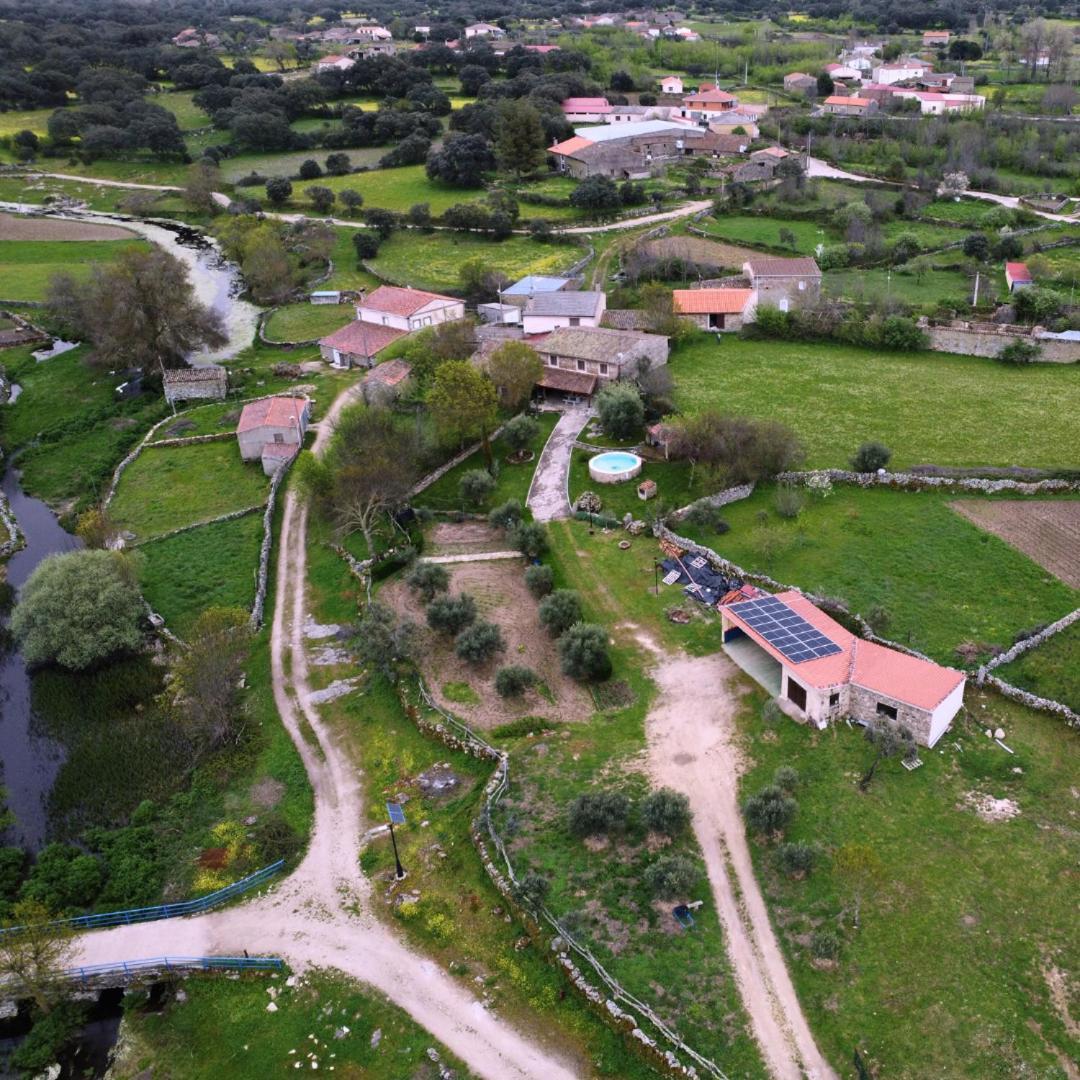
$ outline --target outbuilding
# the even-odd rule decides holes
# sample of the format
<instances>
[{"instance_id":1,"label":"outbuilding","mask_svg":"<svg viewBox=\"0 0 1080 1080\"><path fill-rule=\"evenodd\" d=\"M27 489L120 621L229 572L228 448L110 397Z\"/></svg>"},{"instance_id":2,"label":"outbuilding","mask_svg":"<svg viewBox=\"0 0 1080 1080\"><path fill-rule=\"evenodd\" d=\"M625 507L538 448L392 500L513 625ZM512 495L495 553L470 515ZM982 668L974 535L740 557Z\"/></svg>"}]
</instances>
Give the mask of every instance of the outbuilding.
<instances>
[{"instance_id":1,"label":"outbuilding","mask_svg":"<svg viewBox=\"0 0 1080 1080\"><path fill-rule=\"evenodd\" d=\"M242 459L246 461L261 460L266 475L271 475L298 452L303 442L310 418L310 401L307 397L274 396L248 403L242 411L236 432Z\"/></svg>"},{"instance_id":2,"label":"outbuilding","mask_svg":"<svg viewBox=\"0 0 1080 1080\"><path fill-rule=\"evenodd\" d=\"M736 331L741 329L745 323L752 321L756 298L755 292L751 289L729 288L704 288L700 289L682 289L673 291L673 309L675 314L691 321L700 329L714 331Z\"/></svg>"},{"instance_id":3,"label":"outbuilding","mask_svg":"<svg viewBox=\"0 0 1080 1080\"><path fill-rule=\"evenodd\" d=\"M546 333L560 327L598 327L606 306L606 294L602 291L558 291L537 294L530 299L522 312L522 325L526 334Z\"/></svg>"},{"instance_id":4,"label":"outbuilding","mask_svg":"<svg viewBox=\"0 0 1080 1080\"><path fill-rule=\"evenodd\" d=\"M199 400L224 400L227 393L227 373L225 368L219 365L204 365L167 370L163 377L163 390L165 399L170 405L180 402Z\"/></svg>"},{"instance_id":5,"label":"outbuilding","mask_svg":"<svg viewBox=\"0 0 1080 1080\"><path fill-rule=\"evenodd\" d=\"M321 355L333 368L346 369L354 367L368 368L373 365L379 352L398 339L405 335L408 331L361 320L355 320L319 341Z\"/></svg>"},{"instance_id":6,"label":"outbuilding","mask_svg":"<svg viewBox=\"0 0 1080 1080\"><path fill-rule=\"evenodd\" d=\"M1030 287L1035 283L1033 277L1025 262L1005 262L1005 277L1009 293L1014 292L1021 288Z\"/></svg>"}]
</instances>

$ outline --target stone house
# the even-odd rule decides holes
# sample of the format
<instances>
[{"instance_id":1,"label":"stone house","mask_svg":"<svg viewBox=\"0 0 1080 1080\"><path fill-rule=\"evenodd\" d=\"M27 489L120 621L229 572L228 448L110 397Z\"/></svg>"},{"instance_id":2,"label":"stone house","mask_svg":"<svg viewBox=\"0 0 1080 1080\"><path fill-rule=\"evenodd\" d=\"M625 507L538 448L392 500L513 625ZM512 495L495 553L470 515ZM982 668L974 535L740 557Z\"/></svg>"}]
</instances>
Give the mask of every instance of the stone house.
<instances>
[{"instance_id":1,"label":"stone house","mask_svg":"<svg viewBox=\"0 0 1080 1080\"><path fill-rule=\"evenodd\" d=\"M355 66L356 61L352 58L348 56L336 55L329 55L321 58L315 63L315 71L319 73L331 71L345 72Z\"/></svg>"},{"instance_id":2,"label":"stone house","mask_svg":"<svg viewBox=\"0 0 1080 1080\"><path fill-rule=\"evenodd\" d=\"M720 605L723 647L736 663L783 703L785 711L822 729L845 716L864 723L886 719L909 727L919 745L934 747L962 706L966 677L962 672L856 637L794 589L774 595Z\"/></svg>"},{"instance_id":3,"label":"stone house","mask_svg":"<svg viewBox=\"0 0 1080 1080\"><path fill-rule=\"evenodd\" d=\"M167 370L163 377L163 390L165 399L170 405L180 402L199 400L225 400L227 392L227 372L224 367L217 365L206 365L195 367L187 367Z\"/></svg>"},{"instance_id":4,"label":"stone house","mask_svg":"<svg viewBox=\"0 0 1080 1080\"><path fill-rule=\"evenodd\" d=\"M409 385L412 371L411 365L403 358L395 358L374 366L361 381L361 392L366 403L370 405L389 405L406 391Z\"/></svg>"},{"instance_id":5,"label":"stone house","mask_svg":"<svg viewBox=\"0 0 1080 1080\"><path fill-rule=\"evenodd\" d=\"M310 418L310 400L305 397L275 396L248 403L242 411L236 432L242 459L246 461L260 460L265 474L272 475L296 454L302 446Z\"/></svg>"},{"instance_id":6,"label":"stone house","mask_svg":"<svg viewBox=\"0 0 1080 1080\"><path fill-rule=\"evenodd\" d=\"M734 288L705 288L701 289L679 289L673 291L673 307L675 314L687 319L703 330L728 332L740 330L744 324L752 321L757 298L754 290Z\"/></svg>"},{"instance_id":7,"label":"stone house","mask_svg":"<svg viewBox=\"0 0 1080 1080\"><path fill-rule=\"evenodd\" d=\"M922 43L924 47L934 47L938 48L948 46L950 42L951 34L949 30L924 30L922 37Z\"/></svg>"},{"instance_id":8,"label":"stone house","mask_svg":"<svg viewBox=\"0 0 1080 1080\"><path fill-rule=\"evenodd\" d=\"M763 256L747 260L743 265L743 273L750 285L758 294L757 304L765 303L773 304L783 311L789 310L793 305L817 302L820 297L822 275L816 261L809 257L788 258Z\"/></svg>"},{"instance_id":9,"label":"stone house","mask_svg":"<svg viewBox=\"0 0 1080 1080\"><path fill-rule=\"evenodd\" d=\"M645 360L651 368L667 363L669 344L667 337L643 332L614 330L596 327L558 328L542 339L530 342L540 356L545 368L537 386L560 393L588 397L602 384L635 373L640 360Z\"/></svg>"},{"instance_id":10,"label":"stone house","mask_svg":"<svg viewBox=\"0 0 1080 1080\"><path fill-rule=\"evenodd\" d=\"M874 99L865 97L832 95L826 98L823 103L822 109L824 113L831 115L862 117L876 113L878 109L878 104Z\"/></svg>"},{"instance_id":11,"label":"stone house","mask_svg":"<svg viewBox=\"0 0 1080 1080\"><path fill-rule=\"evenodd\" d=\"M357 318L362 321L406 331L410 331L464 318L465 306L461 299L416 289L382 285L377 288L357 305Z\"/></svg>"},{"instance_id":12,"label":"stone house","mask_svg":"<svg viewBox=\"0 0 1080 1080\"><path fill-rule=\"evenodd\" d=\"M572 97L564 100L561 105L562 110L569 123L586 123L605 122L613 107L606 97Z\"/></svg>"},{"instance_id":13,"label":"stone house","mask_svg":"<svg viewBox=\"0 0 1080 1080\"><path fill-rule=\"evenodd\" d=\"M792 72L785 76L783 81L784 91L795 94L808 94L816 91L816 78L804 72Z\"/></svg>"},{"instance_id":14,"label":"stone house","mask_svg":"<svg viewBox=\"0 0 1080 1080\"><path fill-rule=\"evenodd\" d=\"M606 306L606 294L602 291L554 291L537 294L530 299L522 311L522 326L526 335L546 333L561 327L598 327Z\"/></svg>"},{"instance_id":15,"label":"stone house","mask_svg":"<svg viewBox=\"0 0 1080 1080\"><path fill-rule=\"evenodd\" d=\"M375 362L378 353L399 338L405 335L407 331L358 319L319 340L320 354L333 368L348 369L354 367L370 368Z\"/></svg>"}]
</instances>

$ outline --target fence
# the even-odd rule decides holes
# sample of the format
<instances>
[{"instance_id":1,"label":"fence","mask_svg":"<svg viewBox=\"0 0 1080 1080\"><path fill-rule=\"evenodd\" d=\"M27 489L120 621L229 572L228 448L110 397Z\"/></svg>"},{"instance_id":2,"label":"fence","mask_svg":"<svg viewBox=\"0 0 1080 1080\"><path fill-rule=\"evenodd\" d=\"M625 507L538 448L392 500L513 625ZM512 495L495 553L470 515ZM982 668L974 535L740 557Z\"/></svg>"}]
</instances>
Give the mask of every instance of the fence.
<instances>
[{"instance_id":1,"label":"fence","mask_svg":"<svg viewBox=\"0 0 1080 1080\"><path fill-rule=\"evenodd\" d=\"M242 879L207 895L196 899L144 908L80 916L55 921L49 925L66 927L74 929L96 929L172 918L201 913L220 905L228 900L264 883L284 868L284 860L279 860ZM0 930L0 934L18 932L23 927L13 927Z\"/></svg>"},{"instance_id":2,"label":"fence","mask_svg":"<svg viewBox=\"0 0 1080 1080\"><path fill-rule=\"evenodd\" d=\"M163 957L85 966L67 969L62 973L65 977L87 986L92 982L121 978L126 982L145 974L177 974L195 971L212 971L225 970L252 971L281 970L284 966L283 960L276 957Z\"/></svg>"}]
</instances>

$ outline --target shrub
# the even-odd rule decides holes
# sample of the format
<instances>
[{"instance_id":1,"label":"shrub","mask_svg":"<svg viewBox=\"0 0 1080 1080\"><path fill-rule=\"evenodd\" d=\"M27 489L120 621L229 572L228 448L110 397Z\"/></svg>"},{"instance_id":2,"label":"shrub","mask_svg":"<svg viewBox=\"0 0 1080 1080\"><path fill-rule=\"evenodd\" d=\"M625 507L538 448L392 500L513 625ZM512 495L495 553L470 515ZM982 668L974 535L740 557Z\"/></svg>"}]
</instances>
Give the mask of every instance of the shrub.
<instances>
[{"instance_id":1,"label":"shrub","mask_svg":"<svg viewBox=\"0 0 1080 1080\"><path fill-rule=\"evenodd\" d=\"M550 882L546 877L534 871L527 871L518 881L514 889L514 896L517 901L531 908L536 908L542 905L550 890Z\"/></svg>"},{"instance_id":2,"label":"shrub","mask_svg":"<svg viewBox=\"0 0 1080 1080\"><path fill-rule=\"evenodd\" d=\"M771 698L762 705L762 718L767 724L774 726L784 720L784 713L775 699Z\"/></svg>"},{"instance_id":3,"label":"shrub","mask_svg":"<svg viewBox=\"0 0 1080 1080\"><path fill-rule=\"evenodd\" d=\"M581 620L582 612L580 600L576 591L567 589L558 589L543 599L539 606L539 618L542 624L553 637L559 637L572 626Z\"/></svg>"},{"instance_id":4,"label":"shrub","mask_svg":"<svg viewBox=\"0 0 1080 1080\"><path fill-rule=\"evenodd\" d=\"M520 665L507 665L498 670L495 680L495 690L502 698L519 697L539 681L533 669Z\"/></svg>"},{"instance_id":5,"label":"shrub","mask_svg":"<svg viewBox=\"0 0 1080 1080\"><path fill-rule=\"evenodd\" d=\"M378 254L380 243L378 235L371 231L358 230L353 234L352 241L358 260L362 260L374 258Z\"/></svg>"},{"instance_id":6,"label":"shrub","mask_svg":"<svg viewBox=\"0 0 1080 1080\"><path fill-rule=\"evenodd\" d=\"M498 652L504 652L506 647L500 628L493 623L483 620L473 622L459 633L455 639L455 651L458 657L471 664L477 665L487 662Z\"/></svg>"},{"instance_id":7,"label":"shrub","mask_svg":"<svg viewBox=\"0 0 1080 1080\"><path fill-rule=\"evenodd\" d=\"M502 440L516 453L526 450L537 437L540 430L539 423L532 417L522 414L511 419L504 427L502 434Z\"/></svg>"},{"instance_id":8,"label":"shrub","mask_svg":"<svg viewBox=\"0 0 1080 1080\"><path fill-rule=\"evenodd\" d=\"M472 597L466 593L455 596L444 595L436 597L426 608L426 621L432 629L451 635L457 635L476 620L476 605Z\"/></svg>"},{"instance_id":9,"label":"shrub","mask_svg":"<svg viewBox=\"0 0 1080 1080\"><path fill-rule=\"evenodd\" d=\"M704 500L700 500L692 505L685 516L685 521L696 527L721 535L729 531L730 526L723 516L722 508Z\"/></svg>"},{"instance_id":10,"label":"shrub","mask_svg":"<svg viewBox=\"0 0 1080 1080\"><path fill-rule=\"evenodd\" d=\"M891 457L891 450L878 442L868 442L861 444L851 460L852 469L857 472L864 473L872 473L886 467Z\"/></svg>"},{"instance_id":11,"label":"shrub","mask_svg":"<svg viewBox=\"0 0 1080 1080\"><path fill-rule=\"evenodd\" d=\"M44 1075L75 1039L85 1021L85 1006L69 1001L59 1004L49 1012L38 1016L30 1031L11 1057L10 1064L27 1076Z\"/></svg>"},{"instance_id":12,"label":"shrub","mask_svg":"<svg viewBox=\"0 0 1080 1080\"><path fill-rule=\"evenodd\" d=\"M571 803L568 812L568 826L571 833L576 836L609 835L623 832L626 828L630 809L629 799L623 793L614 791L587 792L579 796Z\"/></svg>"},{"instance_id":13,"label":"shrub","mask_svg":"<svg viewBox=\"0 0 1080 1080\"><path fill-rule=\"evenodd\" d=\"M476 469L465 472L459 480L459 492L461 499L464 504L475 508L485 502L495 489L496 480L489 472L483 469Z\"/></svg>"},{"instance_id":14,"label":"shrub","mask_svg":"<svg viewBox=\"0 0 1080 1080\"><path fill-rule=\"evenodd\" d=\"M1037 360L1041 353L1040 347L1033 342L1018 340L1005 345L997 354L996 359L1003 363L1013 365L1023 365L1031 363Z\"/></svg>"},{"instance_id":15,"label":"shrub","mask_svg":"<svg viewBox=\"0 0 1080 1080\"><path fill-rule=\"evenodd\" d=\"M926 348L928 341L927 335L922 331L914 320L906 316L892 315L886 317L882 322L880 330L880 344L886 348L905 351L916 351Z\"/></svg>"},{"instance_id":16,"label":"shrub","mask_svg":"<svg viewBox=\"0 0 1080 1080\"><path fill-rule=\"evenodd\" d=\"M622 440L634 437L641 429L644 423L644 404L640 392L633 384L621 381L605 384L596 396L595 404L603 430L614 438Z\"/></svg>"},{"instance_id":17,"label":"shrub","mask_svg":"<svg viewBox=\"0 0 1080 1080\"><path fill-rule=\"evenodd\" d=\"M819 929L812 934L810 947L813 955L818 960L835 960L839 956L840 948L840 941L838 936L834 931L827 929Z\"/></svg>"},{"instance_id":18,"label":"shrub","mask_svg":"<svg viewBox=\"0 0 1080 1080\"><path fill-rule=\"evenodd\" d=\"M781 872L790 877L801 878L809 874L816 860L816 851L811 845L804 843L783 843L778 849L776 855L776 863Z\"/></svg>"},{"instance_id":19,"label":"shrub","mask_svg":"<svg viewBox=\"0 0 1080 1080\"><path fill-rule=\"evenodd\" d=\"M425 603L430 603L438 593L447 591L449 584L449 577L444 567L435 563L417 563L406 578L406 583L412 590L418 594Z\"/></svg>"},{"instance_id":20,"label":"shrub","mask_svg":"<svg viewBox=\"0 0 1080 1080\"><path fill-rule=\"evenodd\" d=\"M775 771L773 777L773 785L788 793L792 792L797 786L799 782L799 775L797 770L790 766L780 766Z\"/></svg>"},{"instance_id":21,"label":"shrub","mask_svg":"<svg viewBox=\"0 0 1080 1080\"><path fill-rule=\"evenodd\" d=\"M514 546L528 558L537 558L547 550L547 539L544 527L537 522L521 522L510 532L510 539Z\"/></svg>"},{"instance_id":22,"label":"shrub","mask_svg":"<svg viewBox=\"0 0 1080 1080\"><path fill-rule=\"evenodd\" d=\"M671 855L662 857L647 867L644 873L644 882L655 897L669 899L686 896L698 885L701 879L700 869L691 859L681 855Z\"/></svg>"},{"instance_id":23,"label":"shrub","mask_svg":"<svg viewBox=\"0 0 1080 1080\"><path fill-rule=\"evenodd\" d=\"M761 835L770 836L781 834L794 817L797 810L797 802L777 786L768 786L744 803L743 812L747 825L751 830Z\"/></svg>"},{"instance_id":24,"label":"shrub","mask_svg":"<svg viewBox=\"0 0 1080 1080\"><path fill-rule=\"evenodd\" d=\"M510 499L489 512L488 521L491 526L505 531L511 529L521 522L523 517L523 509L521 503L515 499Z\"/></svg>"},{"instance_id":25,"label":"shrub","mask_svg":"<svg viewBox=\"0 0 1080 1080\"><path fill-rule=\"evenodd\" d=\"M525 572L525 582L528 589L535 597L540 598L546 596L553 590L554 576L552 568L546 565L536 564L527 568Z\"/></svg>"},{"instance_id":26,"label":"shrub","mask_svg":"<svg viewBox=\"0 0 1080 1080\"><path fill-rule=\"evenodd\" d=\"M606 631L598 625L579 622L566 631L560 638L558 643L562 669L565 674L578 680L603 681L611 675L612 666L608 651L608 640Z\"/></svg>"},{"instance_id":27,"label":"shrub","mask_svg":"<svg viewBox=\"0 0 1080 1080\"><path fill-rule=\"evenodd\" d=\"M777 489L774 498L774 505L777 512L783 519L797 519L805 504L805 497L801 491L789 484L780 484Z\"/></svg>"},{"instance_id":28,"label":"shrub","mask_svg":"<svg viewBox=\"0 0 1080 1080\"><path fill-rule=\"evenodd\" d=\"M642 820L650 830L673 837L685 831L690 822L691 816L688 797L669 788L663 788L650 794L644 801L641 808Z\"/></svg>"},{"instance_id":29,"label":"shrub","mask_svg":"<svg viewBox=\"0 0 1080 1080\"><path fill-rule=\"evenodd\" d=\"M318 178L322 175L322 169L318 162L313 159L307 159L299 166L299 177L303 180L310 180Z\"/></svg>"}]
</instances>

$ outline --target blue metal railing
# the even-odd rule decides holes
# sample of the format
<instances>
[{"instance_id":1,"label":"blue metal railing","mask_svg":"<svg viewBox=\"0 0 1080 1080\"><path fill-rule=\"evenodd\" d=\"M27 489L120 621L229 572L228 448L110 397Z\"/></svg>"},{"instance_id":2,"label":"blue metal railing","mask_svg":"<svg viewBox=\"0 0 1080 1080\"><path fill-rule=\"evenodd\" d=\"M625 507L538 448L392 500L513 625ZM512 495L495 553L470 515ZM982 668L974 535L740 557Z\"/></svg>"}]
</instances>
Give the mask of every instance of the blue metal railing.
<instances>
[{"instance_id":1,"label":"blue metal railing","mask_svg":"<svg viewBox=\"0 0 1080 1080\"><path fill-rule=\"evenodd\" d=\"M101 928L166 919L201 913L219 905L263 883L284 869L284 860L279 860L240 880L204 896L196 899L144 908L79 916L58 920L48 925L80 929ZM17 932L21 927L0 928L0 934Z\"/></svg>"},{"instance_id":2,"label":"blue metal railing","mask_svg":"<svg viewBox=\"0 0 1080 1080\"><path fill-rule=\"evenodd\" d=\"M228 970L280 970L285 966L281 958L268 956L258 957L175 957L164 956L154 958L84 966L66 969L63 974L67 977L87 985L91 979L121 977L127 980L146 972L177 972Z\"/></svg>"}]
</instances>

